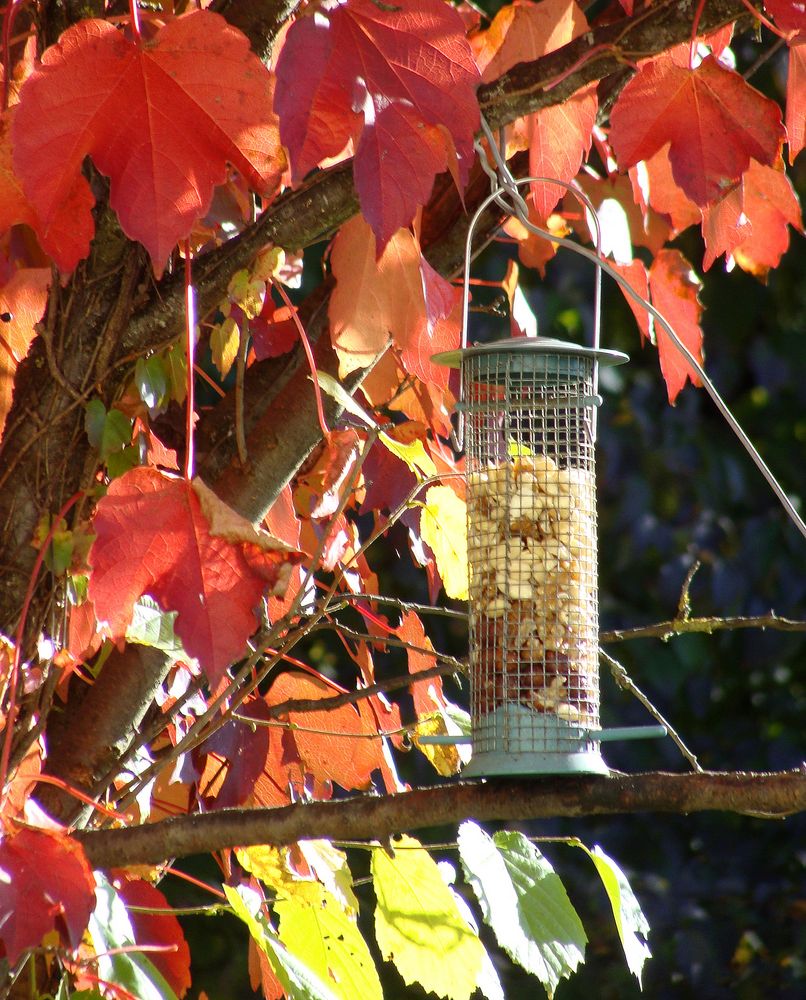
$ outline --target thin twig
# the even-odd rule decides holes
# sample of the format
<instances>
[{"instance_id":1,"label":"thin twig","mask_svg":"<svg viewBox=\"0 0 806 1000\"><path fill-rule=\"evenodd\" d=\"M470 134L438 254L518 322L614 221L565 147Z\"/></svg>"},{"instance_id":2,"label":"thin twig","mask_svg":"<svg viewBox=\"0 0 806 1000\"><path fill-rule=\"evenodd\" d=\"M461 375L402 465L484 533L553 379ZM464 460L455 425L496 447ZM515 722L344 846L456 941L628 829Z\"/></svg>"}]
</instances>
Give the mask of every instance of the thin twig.
<instances>
[{"instance_id":1,"label":"thin twig","mask_svg":"<svg viewBox=\"0 0 806 1000\"><path fill-rule=\"evenodd\" d=\"M621 663L604 651L600 649L600 656L609 666L614 680L618 687L633 695L659 723L665 727L669 736L689 763L694 771L703 773L703 769L699 764L696 757L669 722L632 680Z\"/></svg>"},{"instance_id":2,"label":"thin twig","mask_svg":"<svg viewBox=\"0 0 806 1000\"><path fill-rule=\"evenodd\" d=\"M238 324L239 340L236 370L235 399L235 428L238 457L242 468L246 468L248 461L248 454L244 426L244 391L246 360L249 342L243 327Z\"/></svg>"},{"instance_id":3,"label":"thin twig","mask_svg":"<svg viewBox=\"0 0 806 1000\"><path fill-rule=\"evenodd\" d=\"M806 621L780 617L771 611L768 615L752 616L716 617L698 617L685 620L675 619L650 625L625 629L607 630L601 632L599 637L601 642L614 642L646 638L659 638L666 641L677 635L699 633L713 634L712 632L756 628L795 632L806 632Z\"/></svg>"}]
</instances>

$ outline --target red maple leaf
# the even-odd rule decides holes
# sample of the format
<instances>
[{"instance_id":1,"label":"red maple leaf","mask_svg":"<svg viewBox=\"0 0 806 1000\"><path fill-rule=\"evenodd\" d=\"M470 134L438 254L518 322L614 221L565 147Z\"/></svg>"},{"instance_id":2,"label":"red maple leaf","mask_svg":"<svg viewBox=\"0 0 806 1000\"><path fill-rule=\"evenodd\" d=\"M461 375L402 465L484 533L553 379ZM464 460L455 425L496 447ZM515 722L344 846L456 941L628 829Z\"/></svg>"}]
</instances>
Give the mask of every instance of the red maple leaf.
<instances>
[{"instance_id":1,"label":"red maple leaf","mask_svg":"<svg viewBox=\"0 0 806 1000\"><path fill-rule=\"evenodd\" d=\"M289 150L294 179L299 180L322 160L340 153L351 138L356 142L354 174L363 213L376 233L379 253L397 229L410 223L418 207L428 199L435 174L456 160L459 180L465 184L473 154L473 137L480 124L475 94L479 76L460 15L441 0L399 0L389 5L364 0L349 0L345 3L324 2L314 7L312 15L299 18L291 27L278 59L276 109L280 117L281 138Z\"/></svg>"},{"instance_id":2,"label":"red maple leaf","mask_svg":"<svg viewBox=\"0 0 806 1000\"><path fill-rule=\"evenodd\" d=\"M792 31L801 32L806 31L806 3L802 0L764 0L764 9L772 15L777 25L787 32Z\"/></svg>"},{"instance_id":3,"label":"red maple leaf","mask_svg":"<svg viewBox=\"0 0 806 1000\"><path fill-rule=\"evenodd\" d=\"M382 766L383 748L371 710L364 700L356 706L347 705L329 711L291 712L281 718L294 724L295 728L288 735L294 744L305 771L321 782L334 781L346 789L366 789L370 784L372 772ZM320 699L343 693L344 689L318 676L291 671L279 675L265 699L272 707L290 699Z\"/></svg>"},{"instance_id":4,"label":"red maple leaf","mask_svg":"<svg viewBox=\"0 0 806 1000\"><path fill-rule=\"evenodd\" d=\"M806 145L806 35L800 35L790 41L786 99L786 123L789 163L793 164L798 154Z\"/></svg>"},{"instance_id":5,"label":"red maple leaf","mask_svg":"<svg viewBox=\"0 0 806 1000\"><path fill-rule=\"evenodd\" d=\"M93 224L90 212L94 201L86 184L73 186L61 202L54 206L53 214L47 224L43 223L34 206L25 194L13 166L11 135L14 120L19 107L15 104L0 115L0 233L17 223L26 224L36 231L43 249L50 255L59 261L64 270L71 270L86 252L93 233Z\"/></svg>"},{"instance_id":6,"label":"red maple leaf","mask_svg":"<svg viewBox=\"0 0 806 1000\"><path fill-rule=\"evenodd\" d=\"M89 211L93 199L81 171L84 158L90 154L97 168L110 178L110 200L126 235L145 244L158 275L177 242L188 236L195 221L205 215L211 203L214 186L225 182L227 161L257 190L268 193L276 186L285 165L272 105L273 78L249 48L248 40L220 16L207 11L194 11L168 22L149 43L136 44L105 20L84 20L64 31L58 43L45 51L41 63L24 84L13 126L14 167L38 216L40 236L59 266L69 271L77 261L75 247L64 247L53 232L65 202L75 199L82 206L74 221L81 234L81 256L86 255L93 229Z\"/></svg>"},{"instance_id":7,"label":"red maple leaf","mask_svg":"<svg viewBox=\"0 0 806 1000\"><path fill-rule=\"evenodd\" d=\"M278 357L290 351L299 341L299 334L290 309L284 305L277 307L272 299L271 295L267 295L260 313L255 319L249 321L249 330L257 361Z\"/></svg>"},{"instance_id":8,"label":"red maple leaf","mask_svg":"<svg viewBox=\"0 0 806 1000\"><path fill-rule=\"evenodd\" d=\"M517 3L500 9L486 34L486 39L476 39L477 55L484 67L483 80L489 83L520 62L535 60L563 46L586 31L588 23L580 7L572 0L544 0L538 4ZM514 148L529 148L529 173L534 176L554 177L567 182L576 176L584 157L590 149L598 105L596 85L582 89L561 104L541 110L515 122L511 131L511 143ZM537 182L530 186L537 217L546 219L565 194L566 189L556 184Z\"/></svg>"},{"instance_id":9,"label":"red maple leaf","mask_svg":"<svg viewBox=\"0 0 806 1000\"><path fill-rule=\"evenodd\" d=\"M149 960L159 971L179 998L184 996L191 984L190 965L190 951L179 922L173 914L165 897L156 887L142 879L124 878L114 883L126 906L137 944L156 946L155 950L147 952Z\"/></svg>"},{"instance_id":10,"label":"red maple leaf","mask_svg":"<svg viewBox=\"0 0 806 1000\"><path fill-rule=\"evenodd\" d=\"M677 335L698 362L702 365L702 331L699 324L702 307L699 302L698 295L701 283L694 273L689 263L679 251L664 249L656 256L650 268L649 277L652 302L672 327ZM659 324L655 322L655 332L662 374L667 386L669 401L672 405L688 379L695 385L701 385L699 377L668 335Z\"/></svg>"},{"instance_id":11,"label":"red maple leaf","mask_svg":"<svg viewBox=\"0 0 806 1000\"><path fill-rule=\"evenodd\" d=\"M645 161L630 169L629 174L637 203L645 210L650 208L660 215L668 217L674 235L701 221L701 211L676 183L673 177L668 145Z\"/></svg>"},{"instance_id":12,"label":"red maple leaf","mask_svg":"<svg viewBox=\"0 0 806 1000\"><path fill-rule=\"evenodd\" d=\"M261 532L220 503L202 483L171 478L152 468L138 467L115 479L97 506L93 521L96 537L89 554L91 569L89 593L97 615L115 639L124 636L132 615L133 603L147 593L167 611L178 611L175 628L188 654L197 659L214 687L228 665L244 653L247 640L259 624L254 611L267 588L282 593L295 558L284 544Z\"/></svg>"},{"instance_id":13,"label":"red maple leaf","mask_svg":"<svg viewBox=\"0 0 806 1000\"><path fill-rule=\"evenodd\" d=\"M703 211L703 234L706 244L706 252L703 265L706 270L717 257L724 253L733 257L742 269L764 279L771 268L777 267L789 244L789 224L801 232L803 228L798 199L780 163L778 169L761 165L752 161L739 186L714 205Z\"/></svg>"},{"instance_id":14,"label":"red maple leaf","mask_svg":"<svg viewBox=\"0 0 806 1000\"><path fill-rule=\"evenodd\" d=\"M79 944L95 904L95 882L82 846L66 833L26 828L4 838L0 844L0 946L12 967L26 949L40 946L44 935L55 929L66 947L75 949Z\"/></svg>"},{"instance_id":15,"label":"red maple leaf","mask_svg":"<svg viewBox=\"0 0 806 1000\"><path fill-rule=\"evenodd\" d=\"M697 205L704 206L724 194L748 168L751 157L770 166L777 158L785 136L779 106L748 85L738 73L723 67L713 56L709 56L695 69L681 66L666 55L643 64L621 93L611 113L610 139L622 170L649 158L668 143L674 180Z\"/></svg>"}]
</instances>

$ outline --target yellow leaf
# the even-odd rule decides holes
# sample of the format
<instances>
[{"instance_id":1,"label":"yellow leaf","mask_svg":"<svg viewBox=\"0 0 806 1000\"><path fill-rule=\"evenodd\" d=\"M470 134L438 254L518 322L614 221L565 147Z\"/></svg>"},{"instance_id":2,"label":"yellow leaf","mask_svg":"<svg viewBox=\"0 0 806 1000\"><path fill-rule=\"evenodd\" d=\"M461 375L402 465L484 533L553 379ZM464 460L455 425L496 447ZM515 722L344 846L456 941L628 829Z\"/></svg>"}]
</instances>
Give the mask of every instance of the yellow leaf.
<instances>
[{"instance_id":1,"label":"yellow leaf","mask_svg":"<svg viewBox=\"0 0 806 1000\"><path fill-rule=\"evenodd\" d=\"M484 950L478 936L461 915L449 888L445 883L435 862L417 840L404 835L393 844L394 857L379 847L373 851L371 864L377 903L375 918L376 937L384 959L392 959L407 985L418 981L424 988L450 1000L467 1000L474 993L482 966Z\"/></svg>"},{"instance_id":2,"label":"yellow leaf","mask_svg":"<svg viewBox=\"0 0 806 1000\"><path fill-rule=\"evenodd\" d=\"M356 924L349 918L336 899L319 882L299 882L294 885L292 892L275 901L274 909L279 919L279 937L290 953L303 961L329 988L336 997L347 1000L382 1000L382 989L374 963L368 947Z\"/></svg>"},{"instance_id":3,"label":"yellow leaf","mask_svg":"<svg viewBox=\"0 0 806 1000\"><path fill-rule=\"evenodd\" d=\"M228 374L237 356L240 339L240 330L235 320L231 317L226 317L222 323L213 327L210 337L210 344L213 361L223 378Z\"/></svg>"},{"instance_id":4,"label":"yellow leaf","mask_svg":"<svg viewBox=\"0 0 806 1000\"><path fill-rule=\"evenodd\" d=\"M277 275L285 265L286 259L285 251L281 248L272 246L264 249L258 255L253 266L253 278L267 282L273 277Z\"/></svg>"},{"instance_id":5,"label":"yellow leaf","mask_svg":"<svg viewBox=\"0 0 806 1000\"><path fill-rule=\"evenodd\" d=\"M354 893L352 876L345 852L337 848L329 840L302 840L296 845L316 877L337 900L349 916L353 917L358 911L359 905Z\"/></svg>"},{"instance_id":6,"label":"yellow leaf","mask_svg":"<svg viewBox=\"0 0 806 1000\"><path fill-rule=\"evenodd\" d=\"M248 270L242 269L234 274L228 285L228 297L231 302L238 305L249 320L256 318L262 310L266 288L265 281L252 279Z\"/></svg>"},{"instance_id":7,"label":"yellow leaf","mask_svg":"<svg viewBox=\"0 0 806 1000\"><path fill-rule=\"evenodd\" d=\"M460 600L466 600L468 596L468 576L466 522L466 505L450 487L438 485L429 488L426 494L421 517L421 537L433 551L438 569L448 596Z\"/></svg>"},{"instance_id":8,"label":"yellow leaf","mask_svg":"<svg viewBox=\"0 0 806 1000\"><path fill-rule=\"evenodd\" d=\"M437 475L437 469L432 459L425 451L422 440L416 438L407 444L396 440L385 432L380 432L379 438L389 451L404 462L418 478L422 478L421 473L427 477Z\"/></svg>"},{"instance_id":9,"label":"yellow leaf","mask_svg":"<svg viewBox=\"0 0 806 1000\"><path fill-rule=\"evenodd\" d=\"M421 751L440 775L447 777L458 773L462 763L456 744L450 744L444 745L422 744L420 736L447 735L449 731L445 718L439 711L433 714L419 719L417 728L412 741Z\"/></svg>"},{"instance_id":10,"label":"yellow leaf","mask_svg":"<svg viewBox=\"0 0 806 1000\"><path fill-rule=\"evenodd\" d=\"M268 845L258 845L245 848L237 848L235 853L240 865L269 887L281 891L289 886L293 887L296 880L288 864L288 848L278 848Z\"/></svg>"}]
</instances>

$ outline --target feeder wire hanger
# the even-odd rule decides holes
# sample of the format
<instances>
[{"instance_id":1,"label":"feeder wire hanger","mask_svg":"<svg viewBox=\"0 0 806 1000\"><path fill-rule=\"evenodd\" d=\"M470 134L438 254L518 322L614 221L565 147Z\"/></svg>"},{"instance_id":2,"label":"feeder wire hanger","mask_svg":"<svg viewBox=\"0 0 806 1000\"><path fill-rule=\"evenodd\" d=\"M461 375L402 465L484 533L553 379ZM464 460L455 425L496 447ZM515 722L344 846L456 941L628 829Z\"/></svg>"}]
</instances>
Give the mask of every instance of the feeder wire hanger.
<instances>
[{"instance_id":1,"label":"feeder wire hanger","mask_svg":"<svg viewBox=\"0 0 806 1000\"><path fill-rule=\"evenodd\" d=\"M600 223L595 209L589 197L575 185L555 178L536 176L515 178L507 165L503 152L483 114L481 126L495 164L494 168L490 165L485 147L477 139L475 145L482 167L490 178L493 189L477 209L471 221L466 240L463 285L462 349L467 346L470 275L470 267L473 257L472 241L475 228L483 212L494 202L508 215L515 218L530 232L548 241L565 247L593 262L596 268L596 275L593 343L594 349L599 349L601 320L601 272L605 272L616 281L625 293L650 314L666 333L678 351L697 374L716 407L747 452L784 508L787 514L805 540L806 524L789 497L733 414L709 376L666 319L652 304L632 288L628 281L606 260L602 252ZM534 182L551 183L564 188L586 205L594 224L596 240L595 251L567 238L553 234L535 225L529 218L528 206L518 188ZM456 442L460 451L463 437L463 419L460 413ZM594 390L598 382L598 365L594 364ZM593 434L595 440L595 412ZM462 389L460 374L460 397Z\"/></svg>"}]
</instances>

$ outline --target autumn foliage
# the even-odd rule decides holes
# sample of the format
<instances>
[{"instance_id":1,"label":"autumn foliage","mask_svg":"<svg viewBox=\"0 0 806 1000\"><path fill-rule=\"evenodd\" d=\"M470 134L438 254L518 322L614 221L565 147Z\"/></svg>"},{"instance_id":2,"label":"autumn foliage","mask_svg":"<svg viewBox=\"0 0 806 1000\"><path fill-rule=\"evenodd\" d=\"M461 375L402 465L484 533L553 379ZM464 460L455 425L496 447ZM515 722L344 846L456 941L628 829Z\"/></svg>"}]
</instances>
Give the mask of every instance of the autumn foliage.
<instances>
[{"instance_id":1,"label":"autumn foliage","mask_svg":"<svg viewBox=\"0 0 806 1000\"><path fill-rule=\"evenodd\" d=\"M490 13L444 0L324 0L301 5L274 31L252 9L280 4L179 2L99 16L67 23L52 0L35 5L8 0L4 12L0 182L0 513L5 581L0 592L2 711L0 883L0 953L11 977L37 961L38 974L99 996L182 997L191 986L188 946L156 883L165 871L92 873L74 826L135 825L230 806L281 806L351 792L405 793L398 752L413 742L442 776L460 770L460 752L419 743L419 735L460 733L464 718L436 675L437 657L418 613L382 602L372 546L398 524L433 599L465 597L463 466L449 439L458 386L431 355L460 345L461 296L456 283L469 216L490 189L478 157L493 158L480 138L482 111L496 127L513 173L570 182L588 195L603 221L603 252L633 289L663 314L698 361L703 358L699 275L721 260L765 280L803 226L799 203L786 171L806 143L806 14L795 0L768 0L757 12L769 46L779 34L789 79L783 103L762 94L736 66L735 41L755 23L740 0L699 7L699 23L674 4L607 3L591 23L575 0L518 0ZM319 840L283 850L221 852L223 899L252 933L252 977L268 997L380 997L375 961L355 922L356 903L345 854ZM478 934L429 856L410 839L372 853L378 949L404 977L446 997L497 996ZM494 930L502 915L483 897L492 872L542 871L540 853L514 833L491 838L470 824L461 861ZM568 190L538 179L526 189L531 222L591 246L591 223ZM698 377L642 306L630 299L641 341L656 352L669 402ZM571 947L546 965L525 930L508 951L551 989L582 960L585 933L574 925ZM521 267L546 272L557 245L498 214L480 237L515 241ZM326 631L337 634L342 663L332 676L308 663L309 636ZM373 660L399 645L407 650L409 676L385 694ZM702 259L688 259L673 240L688 229L702 234ZM644 959L640 921L624 949L637 976ZM409 930L427 899L435 944ZM498 280L514 314L517 269ZM325 942L316 956L305 952L312 934ZM612 862L590 854L602 877ZM116 718L115 738L96 720Z\"/></svg>"}]
</instances>

